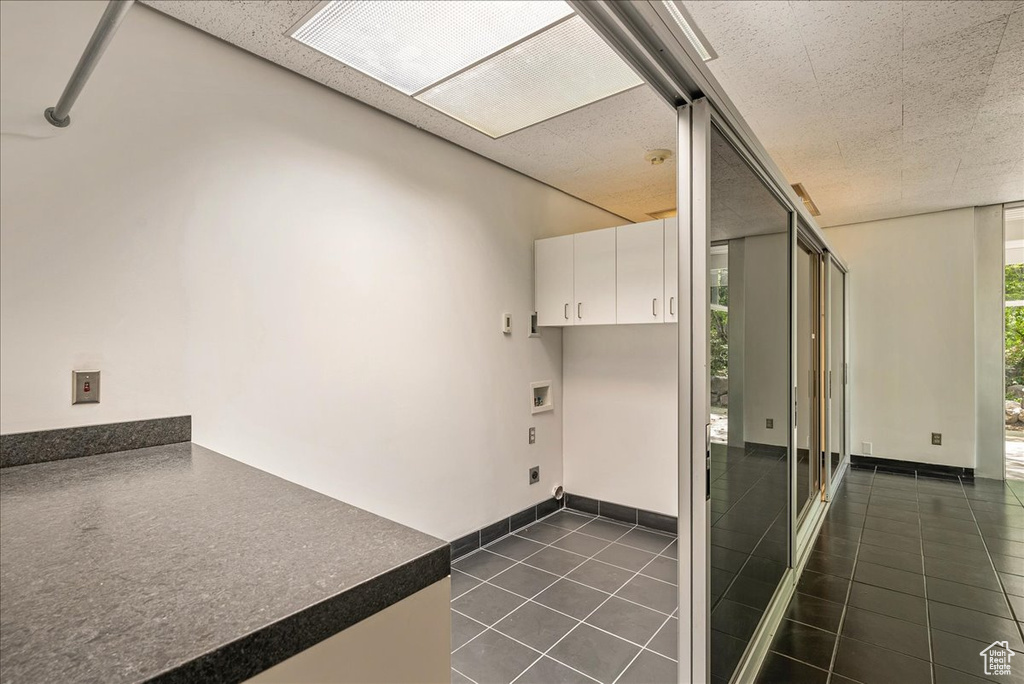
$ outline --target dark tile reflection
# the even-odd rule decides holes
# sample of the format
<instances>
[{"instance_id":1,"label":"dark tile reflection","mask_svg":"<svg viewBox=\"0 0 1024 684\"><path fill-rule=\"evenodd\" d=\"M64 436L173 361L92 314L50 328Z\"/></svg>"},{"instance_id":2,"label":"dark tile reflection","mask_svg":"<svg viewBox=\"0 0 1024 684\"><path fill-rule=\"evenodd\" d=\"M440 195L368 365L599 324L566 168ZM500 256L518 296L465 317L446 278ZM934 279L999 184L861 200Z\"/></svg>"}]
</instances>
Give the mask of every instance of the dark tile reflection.
<instances>
[{"instance_id":1,"label":"dark tile reflection","mask_svg":"<svg viewBox=\"0 0 1024 684\"><path fill-rule=\"evenodd\" d=\"M787 534L786 505L787 481L786 448L752 444L745 448L730 447L723 444L711 444L711 589L712 621L711 646L712 672L716 677L729 678L787 568Z\"/></svg>"}]
</instances>

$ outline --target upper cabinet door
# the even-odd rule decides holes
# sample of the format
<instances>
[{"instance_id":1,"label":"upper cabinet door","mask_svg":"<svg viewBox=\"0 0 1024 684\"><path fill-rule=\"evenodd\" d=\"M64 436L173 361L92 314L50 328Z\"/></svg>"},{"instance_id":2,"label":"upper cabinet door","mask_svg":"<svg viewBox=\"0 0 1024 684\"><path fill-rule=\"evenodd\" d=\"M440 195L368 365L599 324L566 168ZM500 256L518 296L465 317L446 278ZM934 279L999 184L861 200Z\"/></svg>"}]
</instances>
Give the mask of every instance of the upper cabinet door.
<instances>
[{"instance_id":1,"label":"upper cabinet door","mask_svg":"<svg viewBox=\"0 0 1024 684\"><path fill-rule=\"evenodd\" d=\"M574 284L575 306L572 312L575 325L616 324L616 228L604 229L574 234Z\"/></svg>"},{"instance_id":2,"label":"upper cabinet door","mask_svg":"<svg viewBox=\"0 0 1024 684\"><path fill-rule=\"evenodd\" d=\"M564 326L573 325L575 317L573 264L574 260L574 235L544 239L535 241L535 307L538 314L538 326Z\"/></svg>"},{"instance_id":3,"label":"upper cabinet door","mask_svg":"<svg viewBox=\"0 0 1024 684\"><path fill-rule=\"evenodd\" d=\"M671 217L664 220L664 295L666 302L664 322L677 322L679 311L678 290L678 246L679 234L677 217Z\"/></svg>"},{"instance_id":4,"label":"upper cabinet door","mask_svg":"<svg viewBox=\"0 0 1024 684\"><path fill-rule=\"evenodd\" d=\"M616 233L617 324L630 324L662 323L666 312L664 267L665 263L665 244L664 221L656 220L642 223L618 227Z\"/></svg>"}]
</instances>

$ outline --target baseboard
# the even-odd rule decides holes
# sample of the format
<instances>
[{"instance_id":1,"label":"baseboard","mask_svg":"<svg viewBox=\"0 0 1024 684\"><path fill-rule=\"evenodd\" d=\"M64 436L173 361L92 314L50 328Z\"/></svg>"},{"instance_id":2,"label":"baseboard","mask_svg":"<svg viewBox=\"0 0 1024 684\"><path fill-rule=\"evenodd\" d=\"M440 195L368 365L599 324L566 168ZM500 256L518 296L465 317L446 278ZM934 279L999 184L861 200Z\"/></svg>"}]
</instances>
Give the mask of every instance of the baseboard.
<instances>
[{"instance_id":1,"label":"baseboard","mask_svg":"<svg viewBox=\"0 0 1024 684\"><path fill-rule=\"evenodd\" d=\"M531 524L541 518L562 508L564 504L564 498L560 500L550 498L537 504L450 542L451 552L451 557L453 561L474 551L491 542Z\"/></svg>"},{"instance_id":2,"label":"baseboard","mask_svg":"<svg viewBox=\"0 0 1024 684\"><path fill-rule=\"evenodd\" d=\"M191 441L191 416L173 417L0 435L0 468L33 464Z\"/></svg>"},{"instance_id":3,"label":"baseboard","mask_svg":"<svg viewBox=\"0 0 1024 684\"><path fill-rule=\"evenodd\" d=\"M959 467L901 460L880 458L853 454L850 459L850 467L856 469L876 469L881 472L887 472L899 474L915 474L919 476L932 477L946 479L957 479L974 480L974 468Z\"/></svg>"},{"instance_id":4,"label":"baseboard","mask_svg":"<svg viewBox=\"0 0 1024 684\"><path fill-rule=\"evenodd\" d=\"M676 534L678 530L678 522L676 517L614 503L567 493L565 497L565 507L575 510L653 529Z\"/></svg>"}]
</instances>

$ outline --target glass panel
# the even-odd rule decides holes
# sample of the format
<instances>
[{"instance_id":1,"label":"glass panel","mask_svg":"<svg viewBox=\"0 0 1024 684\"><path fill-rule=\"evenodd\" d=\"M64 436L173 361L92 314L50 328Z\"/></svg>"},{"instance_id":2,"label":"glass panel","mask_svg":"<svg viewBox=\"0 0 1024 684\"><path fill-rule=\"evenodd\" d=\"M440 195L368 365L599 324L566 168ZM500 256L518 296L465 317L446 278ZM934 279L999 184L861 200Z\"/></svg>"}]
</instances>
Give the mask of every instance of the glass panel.
<instances>
[{"instance_id":1,"label":"glass panel","mask_svg":"<svg viewBox=\"0 0 1024 684\"><path fill-rule=\"evenodd\" d=\"M819 498L820 484L817 454L817 422L819 418L816 381L818 307L817 303L819 255L800 242L797 252L796 270L797 318L797 444L797 497L801 520L809 509L809 504Z\"/></svg>"},{"instance_id":2,"label":"glass panel","mask_svg":"<svg viewBox=\"0 0 1024 684\"><path fill-rule=\"evenodd\" d=\"M1004 314L1005 428L1005 477L1009 480L1024 480L1024 428L1022 404L1024 400L1024 207L1004 208L1004 233L1005 245L1004 268Z\"/></svg>"},{"instance_id":3,"label":"glass panel","mask_svg":"<svg viewBox=\"0 0 1024 684\"><path fill-rule=\"evenodd\" d=\"M711 672L715 681L729 681L788 565L788 463L790 366L789 357L789 212L778 202L720 132L713 130L711 143L709 275L710 406L712 415L710 552L711 576Z\"/></svg>"},{"instance_id":4,"label":"glass panel","mask_svg":"<svg viewBox=\"0 0 1024 684\"><path fill-rule=\"evenodd\" d=\"M830 364L828 384L830 404L830 428L829 432L831 471L833 482L839 471L839 467L848 454L845 439L845 375L844 371L845 357L845 274L834 262L830 262L830 319L828 323L830 331Z\"/></svg>"},{"instance_id":5,"label":"glass panel","mask_svg":"<svg viewBox=\"0 0 1024 684\"><path fill-rule=\"evenodd\" d=\"M729 360L729 331L728 308L729 303L728 270L729 251L728 243L711 246L709 258L709 287L711 292L709 321L710 325L710 364L711 382L710 386L711 396L710 410L711 442L721 444L728 444Z\"/></svg>"}]
</instances>

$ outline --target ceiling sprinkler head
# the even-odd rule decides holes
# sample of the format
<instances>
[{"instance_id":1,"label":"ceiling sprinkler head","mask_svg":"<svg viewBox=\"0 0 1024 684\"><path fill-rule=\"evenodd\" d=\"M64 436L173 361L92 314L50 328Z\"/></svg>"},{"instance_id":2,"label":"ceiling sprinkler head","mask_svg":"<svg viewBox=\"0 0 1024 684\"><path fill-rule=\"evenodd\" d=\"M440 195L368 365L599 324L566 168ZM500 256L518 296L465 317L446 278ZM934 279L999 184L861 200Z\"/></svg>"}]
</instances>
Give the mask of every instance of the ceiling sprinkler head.
<instances>
[{"instance_id":1,"label":"ceiling sprinkler head","mask_svg":"<svg viewBox=\"0 0 1024 684\"><path fill-rule=\"evenodd\" d=\"M673 151L666 149L657 149L647 152L644 159L653 165L658 165L662 164L673 156Z\"/></svg>"}]
</instances>

